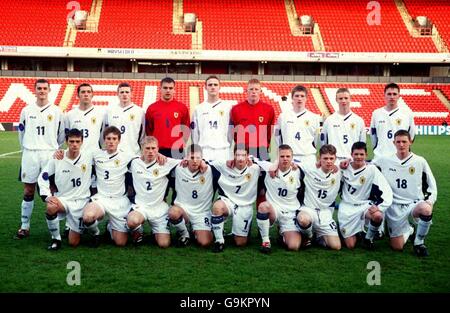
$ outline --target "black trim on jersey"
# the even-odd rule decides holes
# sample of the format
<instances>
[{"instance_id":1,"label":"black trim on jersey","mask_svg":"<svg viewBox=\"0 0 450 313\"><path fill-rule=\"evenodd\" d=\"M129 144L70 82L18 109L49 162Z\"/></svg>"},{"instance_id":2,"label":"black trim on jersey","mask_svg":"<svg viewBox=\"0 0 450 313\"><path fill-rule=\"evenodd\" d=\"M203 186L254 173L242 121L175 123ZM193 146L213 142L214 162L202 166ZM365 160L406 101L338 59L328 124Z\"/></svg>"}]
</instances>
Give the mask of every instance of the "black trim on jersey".
<instances>
[{"instance_id":1,"label":"black trim on jersey","mask_svg":"<svg viewBox=\"0 0 450 313\"><path fill-rule=\"evenodd\" d=\"M422 191L424 195L424 200L428 200L431 194L432 193L428 191L429 186L427 180L427 175L424 171L422 174Z\"/></svg>"},{"instance_id":2,"label":"black trim on jersey","mask_svg":"<svg viewBox=\"0 0 450 313\"><path fill-rule=\"evenodd\" d=\"M308 112L306 109L305 112L304 112L299 115L297 115L297 118L299 118Z\"/></svg>"},{"instance_id":3,"label":"black trim on jersey","mask_svg":"<svg viewBox=\"0 0 450 313\"><path fill-rule=\"evenodd\" d=\"M108 158L111 159L117 156L119 153L117 153L113 155Z\"/></svg>"},{"instance_id":4,"label":"black trim on jersey","mask_svg":"<svg viewBox=\"0 0 450 313\"><path fill-rule=\"evenodd\" d=\"M136 157L134 157L128 162L127 167L129 170L131 167L132 161L139 158L137 155Z\"/></svg>"},{"instance_id":5,"label":"black trim on jersey","mask_svg":"<svg viewBox=\"0 0 450 313\"><path fill-rule=\"evenodd\" d=\"M78 158L77 158L73 164L74 165L76 165L81 158L81 153Z\"/></svg>"},{"instance_id":6,"label":"black trim on jersey","mask_svg":"<svg viewBox=\"0 0 450 313\"><path fill-rule=\"evenodd\" d=\"M210 165L210 166L212 173L213 192L213 196L211 200L213 201L214 200L214 196L217 190L219 195L225 196L225 195L218 182L221 176L221 172L216 169L215 167Z\"/></svg>"},{"instance_id":7,"label":"black trim on jersey","mask_svg":"<svg viewBox=\"0 0 450 313\"><path fill-rule=\"evenodd\" d=\"M131 105L131 106L123 111L123 113L124 113L134 107L134 105Z\"/></svg>"},{"instance_id":8,"label":"black trim on jersey","mask_svg":"<svg viewBox=\"0 0 450 313\"><path fill-rule=\"evenodd\" d=\"M50 187L56 191L58 191L58 189L55 182L55 174L53 174L49 176L49 183Z\"/></svg>"},{"instance_id":9,"label":"black trim on jersey","mask_svg":"<svg viewBox=\"0 0 450 313\"><path fill-rule=\"evenodd\" d=\"M409 158L408 158L404 161L400 164L403 165L407 163L413 156L413 154L411 154Z\"/></svg>"},{"instance_id":10,"label":"black trim on jersey","mask_svg":"<svg viewBox=\"0 0 450 313\"><path fill-rule=\"evenodd\" d=\"M193 178L194 178L201 173L199 169L192 177Z\"/></svg>"},{"instance_id":11,"label":"black trim on jersey","mask_svg":"<svg viewBox=\"0 0 450 313\"><path fill-rule=\"evenodd\" d=\"M282 175L284 176L282 177L286 177L292 170L292 168L290 168L288 172Z\"/></svg>"},{"instance_id":12,"label":"black trim on jersey","mask_svg":"<svg viewBox=\"0 0 450 313\"><path fill-rule=\"evenodd\" d=\"M305 195L306 185L304 181L305 176L306 176L304 171L303 170L299 168L300 172L300 186L297 193L297 198L301 205L304 205L304 199Z\"/></svg>"},{"instance_id":13,"label":"black trim on jersey","mask_svg":"<svg viewBox=\"0 0 450 313\"><path fill-rule=\"evenodd\" d=\"M40 111L41 113L48 109L51 105L49 103L48 106Z\"/></svg>"},{"instance_id":14,"label":"black trim on jersey","mask_svg":"<svg viewBox=\"0 0 450 313\"><path fill-rule=\"evenodd\" d=\"M344 118L344 122L349 118L351 117L353 113L349 113L349 115L348 116Z\"/></svg>"},{"instance_id":15,"label":"black trim on jersey","mask_svg":"<svg viewBox=\"0 0 450 313\"><path fill-rule=\"evenodd\" d=\"M328 175L326 177L327 180L332 174L332 172L328 173Z\"/></svg>"},{"instance_id":16,"label":"black trim on jersey","mask_svg":"<svg viewBox=\"0 0 450 313\"><path fill-rule=\"evenodd\" d=\"M61 120L58 125L58 131L57 129L58 137L59 139L59 135L61 126Z\"/></svg>"},{"instance_id":17,"label":"black trim on jersey","mask_svg":"<svg viewBox=\"0 0 450 313\"><path fill-rule=\"evenodd\" d=\"M212 108L214 108L222 102L220 100L219 102L212 106Z\"/></svg>"},{"instance_id":18,"label":"black trim on jersey","mask_svg":"<svg viewBox=\"0 0 450 313\"><path fill-rule=\"evenodd\" d=\"M141 125L138 136L138 140L137 140L139 148L141 149L142 148L141 145L139 138L141 138L142 134L144 130L144 126L142 123Z\"/></svg>"},{"instance_id":19,"label":"black trim on jersey","mask_svg":"<svg viewBox=\"0 0 450 313\"><path fill-rule=\"evenodd\" d=\"M146 169L148 169L154 166L157 162L156 159L153 163L146 167Z\"/></svg>"},{"instance_id":20,"label":"black trim on jersey","mask_svg":"<svg viewBox=\"0 0 450 313\"><path fill-rule=\"evenodd\" d=\"M379 189L378 185L374 184L372 184L370 195L368 200L371 200L373 203L374 204L378 206L380 204L384 202L384 200L382 197L383 192Z\"/></svg>"},{"instance_id":21,"label":"black trim on jersey","mask_svg":"<svg viewBox=\"0 0 450 313\"><path fill-rule=\"evenodd\" d=\"M391 116L400 110L399 109L398 107L397 109L387 115Z\"/></svg>"},{"instance_id":22,"label":"black trim on jersey","mask_svg":"<svg viewBox=\"0 0 450 313\"><path fill-rule=\"evenodd\" d=\"M84 112L84 116L85 116L91 112L96 108L94 107L93 107L85 113Z\"/></svg>"},{"instance_id":23,"label":"black trim on jersey","mask_svg":"<svg viewBox=\"0 0 450 313\"><path fill-rule=\"evenodd\" d=\"M353 175L355 176L361 173L366 170L366 167L363 168L363 169L359 171L354 173Z\"/></svg>"},{"instance_id":24,"label":"black trim on jersey","mask_svg":"<svg viewBox=\"0 0 450 313\"><path fill-rule=\"evenodd\" d=\"M248 168L249 167L245 167L243 171L239 173L241 174L239 175L243 175L245 173Z\"/></svg>"}]
</instances>

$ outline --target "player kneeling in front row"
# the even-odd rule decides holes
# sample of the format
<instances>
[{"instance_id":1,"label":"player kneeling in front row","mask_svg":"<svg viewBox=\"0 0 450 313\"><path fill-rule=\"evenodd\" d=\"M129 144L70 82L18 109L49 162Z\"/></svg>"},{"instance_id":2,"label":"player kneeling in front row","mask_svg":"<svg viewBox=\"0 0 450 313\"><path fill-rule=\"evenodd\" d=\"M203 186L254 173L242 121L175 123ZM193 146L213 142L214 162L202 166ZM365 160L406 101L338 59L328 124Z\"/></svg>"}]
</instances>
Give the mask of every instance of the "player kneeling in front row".
<instances>
[{"instance_id":1,"label":"player kneeling in front row","mask_svg":"<svg viewBox=\"0 0 450 313\"><path fill-rule=\"evenodd\" d=\"M125 182L125 176L128 170L128 165L132 156L117 148L120 142L121 134L120 130L114 126L110 126L105 129L103 134L105 149L97 151L94 155L94 161L97 178L97 183L98 193L91 198L92 202L89 203L84 210L83 218L83 222L87 229L96 234L99 234L97 223L106 215L110 216L107 229L112 239L117 246L125 246L128 239L128 229L126 223L126 218L131 206L130 202L126 195L127 189Z\"/></svg>"},{"instance_id":2,"label":"player kneeling in front row","mask_svg":"<svg viewBox=\"0 0 450 313\"><path fill-rule=\"evenodd\" d=\"M187 160L187 167L180 166L175 168L175 183L176 197L174 201L174 205L169 209L169 215L170 223L174 226L177 231L178 237L178 246L183 247L188 245L190 236L186 226L187 223L190 223L194 232L196 240L200 246L206 247L211 244L213 239L210 222L211 218L211 212L210 210L214 194L213 179L213 172L209 165L203 174L200 169L202 162L202 151L200 146L195 143L188 147Z\"/></svg>"},{"instance_id":3,"label":"player kneeling in front row","mask_svg":"<svg viewBox=\"0 0 450 313\"><path fill-rule=\"evenodd\" d=\"M60 228L58 214L66 213L68 225L70 229L68 240L70 245L75 247L79 244L81 235L83 231L83 225L82 221L83 209L89 201L92 167L92 154L88 153L79 153L83 142L82 132L77 129L71 129L66 136L66 141L68 149L64 151L64 157L60 160L54 159L50 159L42 175L43 181L41 194L47 196L46 201L47 206L46 211L46 218L49 231L52 237L51 243L48 247L49 250L58 250L61 246L61 241ZM53 196L51 191L55 191Z\"/></svg>"},{"instance_id":4,"label":"player kneeling in front row","mask_svg":"<svg viewBox=\"0 0 450 313\"><path fill-rule=\"evenodd\" d=\"M305 236L303 245L311 240L314 232L317 241L323 246L336 250L341 250L341 243L338 235L336 223L333 219L334 206L335 200L339 192L341 178L342 176L340 171L335 171L336 149L333 145L322 145L319 151L319 156L320 168L310 168L299 163L302 180L305 186L304 203L297 216L297 220L302 234Z\"/></svg>"},{"instance_id":5,"label":"player kneeling in front row","mask_svg":"<svg viewBox=\"0 0 450 313\"><path fill-rule=\"evenodd\" d=\"M142 243L143 237L143 223L147 220L152 228L152 232L159 247L166 248L170 246L170 230L168 224L169 219L168 214L169 206L164 200L165 193L169 180L169 176L180 161L172 158L167 158L164 164L158 163L157 159L159 151L158 140L152 136L143 137L141 144L141 158L135 158L130 162L129 171L132 176L133 186L136 194L135 199L135 204L132 205L132 209L128 215L127 220L128 228L130 229L134 244L138 244Z\"/></svg>"},{"instance_id":6,"label":"player kneeling in front row","mask_svg":"<svg viewBox=\"0 0 450 313\"><path fill-rule=\"evenodd\" d=\"M260 168L257 164L247 165L249 153L248 148L243 145L234 145L234 159L232 168L228 167L225 161L213 161L210 165L220 173L220 177L218 181L219 187L219 199L214 203L212 211L212 227L215 238L213 252L222 252L224 249L224 238L223 233L225 220L231 215L232 217L232 232L234 236L234 240L237 246L243 246L247 245L249 232L253 216L253 205L256 201L258 180L260 173Z\"/></svg>"},{"instance_id":7,"label":"player kneeling in front row","mask_svg":"<svg viewBox=\"0 0 450 313\"><path fill-rule=\"evenodd\" d=\"M437 188L435 179L426 160L422 157L410 152L410 147L412 143L411 137L408 131L404 130L398 130L394 135L394 143L397 153L389 157L380 157L376 162L386 177L393 191L393 202L386 212L387 225L389 230L391 247L395 250L402 250L410 235L410 226L409 222L410 218L417 226L413 249L416 255L420 257L429 255L427 247L424 244L424 240L432 223L432 216L433 206L437 198Z\"/></svg>"},{"instance_id":8,"label":"player kneeling in front row","mask_svg":"<svg viewBox=\"0 0 450 313\"><path fill-rule=\"evenodd\" d=\"M300 228L296 220L297 213L300 207L299 197L300 183L300 171L292 169L293 152L290 146L282 144L278 150L278 172L276 176L272 178L267 172L263 172L267 200L259 204L257 211L257 223L262 239L261 252L266 253L271 253L271 245L269 235L270 226L278 222L281 234L288 250L299 250L301 242ZM268 162L262 162L256 161L267 171L273 165Z\"/></svg>"},{"instance_id":9,"label":"player kneeling in front row","mask_svg":"<svg viewBox=\"0 0 450 313\"><path fill-rule=\"evenodd\" d=\"M354 249L357 239L356 234L363 232L366 219L370 219L367 232L363 241L364 246L368 249L374 249L374 244L373 239L383 221L385 211L392 204L392 191L387 181L375 165L366 163L367 153L367 145L363 142L356 142L352 145L351 154L353 160L343 172L343 178L342 193L338 213L339 228L348 249Z\"/></svg>"}]
</instances>

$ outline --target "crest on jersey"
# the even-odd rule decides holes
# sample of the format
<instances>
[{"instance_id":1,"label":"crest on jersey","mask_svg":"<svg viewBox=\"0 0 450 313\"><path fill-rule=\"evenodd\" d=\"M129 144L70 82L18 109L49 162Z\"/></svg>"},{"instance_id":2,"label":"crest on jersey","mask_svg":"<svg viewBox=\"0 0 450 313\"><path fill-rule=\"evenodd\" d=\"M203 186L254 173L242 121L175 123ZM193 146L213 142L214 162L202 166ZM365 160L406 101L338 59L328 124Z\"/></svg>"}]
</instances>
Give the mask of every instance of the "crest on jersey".
<instances>
[{"instance_id":1,"label":"crest on jersey","mask_svg":"<svg viewBox=\"0 0 450 313\"><path fill-rule=\"evenodd\" d=\"M415 172L415 169L412 165L409 169L409 172L412 176Z\"/></svg>"},{"instance_id":2,"label":"crest on jersey","mask_svg":"<svg viewBox=\"0 0 450 313\"><path fill-rule=\"evenodd\" d=\"M332 186L335 185L336 181L335 177L334 179L333 177L330 182L330 183Z\"/></svg>"},{"instance_id":3,"label":"crest on jersey","mask_svg":"<svg viewBox=\"0 0 450 313\"><path fill-rule=\"evenodd\" d=\"M96 117L92 117L91 119L91 123L94 124L96 124Z\"/></svg>"},{"instance_id":4,"label":"crest on jersey","mask_svg":"<svg viewBox=\"0 0 450 313\"><path fill-rule=\"evenodd\" d=\"M158 169L154 169L153 172L153 174L156 178L159 174L159 170Z\"/></svg>"},{"instance_id":5,"label":"crest on jersey","mask_svg":"<svg viewBox=\"0 0 450 313\"><path fill-rule=\"evenodd\" d=\"M264 120L264 117L263 116L259 116L258 119L261 124Z\"/></svg>"},{"instance_id":6,"label":"crest on jersey","mask_svg":"<svg viewBox=\"0 0 450 313\"><path fill-rule=\"evenodd\" d=\"M294 177L292 176L289 177L289 181L292 185L294 182Z\"/></svg>"},{"instance_id":7,"label":"crest on jersey","mask_svg":"<svg viewBox=\"0 0 450 313\"><path fill-rule=\"evenodd\" d=\"M205 184L205 180L206 181L204 176L200 176L199 180L201 184Z\"/></svg>"},{"instance_id":8,"label":"crest on jersey","mask_svg":"<svg viewBox=\"0 0 450 313\"><path fill-rule=\"evenodd\" d=\"M130 114L129 119L130 117L130 121L134 121L135 119L135 115L134 114Z\"/></svg>"},{"instance_id":9,"label":"crest on jersey","mask_svg":"<svg viewBox=\"0 0 450 313\"><path fill-rule=\"evenodd\" d=\"M116 159L115 161L114 159L114 164L117 166L119 166L120 162L120 160Z\"/></svg>"},{"instance_id":10,"label":"crest on jersey","mask_svg":"<svg viewBox=\"0 0 450 313\"><path fill-rule=\"evenodd\" d=\"M364 176L361 176L359 179L361 185L363 185L365 183L366 179Z\"/></svg>"},{"instance_id":11,"label":"crest on jersey","mask_svg":"<svg viewBox=\"0 0 450 313\"><path fill-rule=\"evenodd\" d=\"M250 173L247 173L245 176L246 181L250 181L252 176L251 175Z\"/></svg>"},{"instance_id":12,"label":"crest on jersey","mask_svg":"<svg viewBox=\"0 0 450 313\"><path fill-rule=\"evenodd\" d=\"M309 127L310 123L309 120L305 120L305 122L304 122L306 127Z\"/></svg>"},{"instance_id":13,"label":"crest on jersey","mask_svg":"<svg viewBox=\"0 0 450 313\"><path fill-rule=\"evenodd\" d=\"M81 170L84 174L86 172L87 168L86 164L82 164L81 166Z\"/></svg>"},{"instance_id":14,"label":"crest on jersey","mask_svg":"<svg viewBox=\"0 0 450 313\"><path fill-rule=\"evenodd\" d=\"M402 121L400 118L399 118L395 120L396 125L400 126Z\"/></svg>"},{"instance_id":15,"label":"crest on jersey","mask_svg":"<svg viewBox=\"0 0 450 313\"><path fill-rule=\"evenodd\" d=\"M352 130L354 130L356 126L356 124L355 123L351 123L350 126Z\"/></svg>"},{"instance_id":16,"label":"crest on jersey","mask_svg":"<svg viewBox=\"0 0 450 313\"><path fill-rule=\"evenodd\" d=\"M222 110L220 110L219 113L220 116L224 116L224 111Z\"/></svg>"},{"instance_id":17,"label":"crest on jersey","mask_svg":"<svg viewBox=\"0 0 450 313\"><path fill-rule=\"evenodd\" d=\"M49 122L53 121L53 116L52 115L48 115L47 118Z\"/></svg>"},{"instance_id":18,"label":"crest on jersey","mask_svg":"<svg viewBox=\"0 0 450 313\"><path fill-rule=\"evenodd\" d=\"M178 118L179 114L178 112L174 112L174 118Z\"/></svg>"}]
</instances>

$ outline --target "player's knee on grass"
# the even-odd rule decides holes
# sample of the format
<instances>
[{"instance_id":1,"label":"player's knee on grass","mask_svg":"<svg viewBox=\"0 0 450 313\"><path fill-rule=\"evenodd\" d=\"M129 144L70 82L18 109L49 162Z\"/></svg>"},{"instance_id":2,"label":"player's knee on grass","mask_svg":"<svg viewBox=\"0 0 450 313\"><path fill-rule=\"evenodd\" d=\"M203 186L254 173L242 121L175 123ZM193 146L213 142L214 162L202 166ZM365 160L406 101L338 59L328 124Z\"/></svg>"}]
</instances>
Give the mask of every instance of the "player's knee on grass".
<instances>
[{"instance_id":1,"label":"player's knee on grass","mask_svg":"<svg viewBox=\"0 0 450 313\"><path fill-rule=\"evenodd\" d=\"M207 247L212 243L213 239L212 233L209 231L197 231L196 234L198 244L202 247Z\"/></svg>"},{"instance_id":2,"label":"player's knee on grass","mask_svg":"<svg viewBox=\"0 0 450 313\"><path fill-rule=\"evenodd\" d=\"M169 247L171 242L170 241L170 235L168 234L155 234L155 238L157 245L161 248L167 248Z\"/></svg>"},{"instance_id":3,"label":"player's knee on grass","mask_svg":"<svg viewBox=\"0 0 450 313\"><path fill-rule=\"evenodd\" d=\"M242 247L246 246L248 241L248 237L238 236L234 236L234 239L236 246L241 247Z\"/></svg>"},{"instance_id":4,"label":"player's knee on grass","mask_svg":"<svg viewBox=\"0 0 450 313\"><path fill-rule=\"evenodd\" d=\"M286 248L290 251L298 251L300 249L301 241L300 236L298 239L294 238L290 238L285 240Z\"/></svg>"},{"instance_id":5,"label":"player's knee on grass","mask_svg":"<svg viewBox=\"0 0 450 313\"><path fill-rule=\"evenodd\" d=\"M334 250L340 250L342 246L341 245L340 238L337 236L324 236L324 239L326 243L327 247L328 248Z\"/></svg>"},{"instance_id":6,"label":"player's knee on grass","mask_svg":"<svg viewBox=\"0 0 450 313\"><path fill-rule=\"evenodd\" d=\"M297 217L297 220L299 224L302 228L306 228L308 226L312 223L312 220L308 213L302 212L300 212Z\"/></svg>"},{"instance_id":7,"label":"player's knee on grass","mask_svg":"<svg viewBox=\"0 0 450 313\"><path fill-rule=\"evenodd\" d=\"M77 233L70 230L68 240L68 244L72 247L77 247L79 245L81 237L80 234Z\"/></svg>"},{"instance_id":8,"label":"player's knee on grass","mask_svg":"<svg viewBox=\"0 0 450 313\"><path fill-rule=\"evenodd\" d=\"M403 251L404 244L405 244L403 236L398 236L400 237L395 237L390 239L390 243L391 247L394 251Z\"/></svg>"},{"instance_id":9,"label":"player's knee on grass","mask_svg":"<svg viewBox=\"0 0 450 313\"><path fill-rule=\"evenodd\" d=\"M350 249L354 249L356 245L357 240L356 236L350 236L352 237L345 238L345 241L344 239L347 248Z\"/></svg>"},{"instance_id":10,"label":"player's knee on grass","mask_svg":"<svg viewBox=\"0 0 450 313\"><path fill-rule=\"evenodd\" d=\"M113 240L116 246L121 247L125 246L127 244L128 238L128 234L126 233L113 230L112 232L113 236Z\"/></svg>"}]
</instances>

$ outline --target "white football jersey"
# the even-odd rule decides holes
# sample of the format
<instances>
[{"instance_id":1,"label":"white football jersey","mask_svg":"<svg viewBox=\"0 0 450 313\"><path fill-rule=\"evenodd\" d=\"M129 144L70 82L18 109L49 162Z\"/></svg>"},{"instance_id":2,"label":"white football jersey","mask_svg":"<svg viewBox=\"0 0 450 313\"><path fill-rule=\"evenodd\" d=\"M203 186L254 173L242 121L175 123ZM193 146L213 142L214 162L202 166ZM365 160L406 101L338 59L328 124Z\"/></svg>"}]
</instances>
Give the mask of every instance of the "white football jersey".
<instances>
[{"instance_id":1,"label":"white football jersey","mask_svg":"<svg viewBox=\"0 0 450 313\"><path fill-rule=\"evenodd\" d=\"M118 149L114 154L110 154L105 150L98 150L94 155L94 161L97 180L97 187L99 195L107 197L121 197L126 194L125 179L125 175L128 170L128 164L133 156Z\"/></svg>"},{"instance_id":2,"label":"white football jersey","mask_svg":"<svg viewBox=\"0 0 450 313\"><path fill-rule=\"evenodd\" d=\"M143 109L133 103L123 108L118 104L112 104L107 107L106 121L105 122L106 126L116 126L121 132L121 138L119 148L120 149L136 156L140 155L140 142L145 134L145 113Z\"/></svg>"},{"instance_id":3,"label":"white football jersey","mask_svg":"<svg viewBox=\"0 0 450 313\"><path fill-rule=\"evenodd\" d=\"M342 188L342 193L341 197L344 202L352 204L362 204L370 200L373 204L377 205L380 210L384 211L391 205L393 197L392 191L388 183L385 178L375 165L371 164L367 164L361 168L355 170L350 163L349 167L342 171L342 179L343 183Z\"/></svg>"},{"instance_id":4,"label":"white football jersey","mask_svg":"<svg viewBox=\"0 0 450 313\"><path fill-rule=\"evenodd\" d=\"M64 117L61 109L57 106L50 103L40 108L36 103L25 106L21 111L18 129L19 140L21 147L30 150L56 150L65 142L64 121Z\"/></svg>"},{"instance_id":5,"label":"white football jersey","mask_svg":"<svg viewBox=\"0 0 450 313\"><path fill-rule=\"evenodd\" d=\"M335 173L331 172L326 174L321 168L308 169L303 167L301 168L302 174L302 179L305 186L304 205L312 209L329 210L333 213L334 211L334 203L339 192L341 179L342 175L339 171Z\"/></svg>"},{"instance_id":6,"label":"white football jersey","mask_svg":"<svg viewBox=\"0 0 450 313\"><path fill-rule=\"evenodd\" d=\"M286 144L290 146L293 150L294 156L299 155L305 155L316 154L316 148L319 140L320 124L320 116L305 109L304 111L297 113L292 110L285 111L280 114L274 129L274 134L277 145Z\"/></svg>"},{"instance_id":7,"label":"white football jersey","mask_svg":"<svg viewBox=\"0 0 450 313\"><path fill-rule=\"evenodd\" d=\"M322 145L327 144L333 145L337 150L337 158L351 158L351 147L356 142L366 142L366 131L364 122L362 118L351 111L345 116L335 112L326 119L323 125L321 136Z\"/></svg>"},{"instance_id":8,"label":"white football jersey","mask_svg":"<svg viewBox=\"0 0 450 313\"><path fill-rule=\"evenodd\" d=\"M279 211L294 212L300 208L300 203L298 198L300 186L301 186L300 179L300 170L294 170L290 169L285 172L279 170L276 177L272 178L265 172L262 174L265 175L264 181L266 189L266 198L269 202L275 209Z\"/></svg>"},{"instance_id":9,"label":"white football jersey","mask_svg":"<svg viewBox=\"0 0 450 313\"><path fill-rule=\"evenodd\" d=\"M372 114L370 129L371 127L371 138L374 151L374 159L383 156L389 156L396 153L394 142L394 134L400 129L409 131L412 140L414 140L415 132L415 126L412 112L404 107L398 107L391 111L387 111L384 107L374 110Z\"/></svg>"},{"instance_id":10,"label":"white football jersey","mask_svg":"<svg viewBox=\"0 0 450 313\"><path fill-rule=\"evenodd\" d=\"M73 107L73 109L66 113L65 123L65 127L66 131L75 128L79 129L83 135L83 143L81 148L85 151L89 151L93 153L99 149L102 149L100 144L102 135L102 128L105 121L105 108L100 106L93 106L87 110L80 110L79 106Z\"/></svg>"},{"instance_id":11,"label":"white football jersey","mask_svg":"<svg viewBox=\"0 0 450 313\"><path fill-rule=\"evenodd\" d=\"M177 193L174 202L174 204L179 206L193 214L199 214L210 211L211 209L214 191L213 186L213 179L212 170L209 165L207 171L203 174L199 171L192 173L186 166L185 168L180 166L175 168L175 189Z\"/></svg>"},{"instance_id":12,"label":"white football jersey","mask_svg":"<svg viewBox=\"0 0 450 313\"><path fill-rule=\"evenodd\" d=\"M129 171L132 175L133 181L133 186L136 193L135 200L136 204L144 205L151 208L155 207L163 201L166 190L169 180L167 176L175 166L179 165L180 161L169 157L164 165L160 165L156 160L147 164L140 158L135 158L130 162Z\"/></svg>"},{"instance_id":13,"label":"white football jersey","mask_svg":"<svg viewBox=\"0 0 450 313\"><path fill-rule=\"evenodd\" d=\"M381 169L393 191L395 204L408 204L416 200L429 200L434 204L437 198L437 185L433 174L427 162L424 158L413 153L411 153L406 159L401 160L395 155L380 158L376 163Z\"/></svg>"},{"instance_id":14,"label":"white football jersey","mask_svg":"<svg viewBox=\"0 0 450 313\"><path fill-rule=\"evenodd\" d=\"M194 112L191 125L192 133L192 142L198 144L203 148L221 149L226 148L231 146L231 143L229 135L229 127L230 113L232 106L232 104L219 100L212 104L206 101L197 106Z\"/></svg>"},{"instance_id":15,"label":"white football jersey","mask_svg":"<svg viewBox=\"0 0 450 313\"><path fill-rule=\"evenodd\" d=\"M257 195L257 186L260 173L260 166L254 164L239 171L236 167L230 169L226 164L226 162L220 161L214 161L210 164L221 174L218 183L219 187L218 194L226 197L239 206L246 206L255 203Z\"/></svg>"},{"instance_id":16,"label":"white football jersey","mask_svg":"<svg viewBox=\"0 0 450 313\"><path fill-rule=\"evenodd\" d=\"M53 158L49 160L47 166L43 171L42 178L45 183L41 185L42 190L41 194L46 195L50 195L49 184L49 177L54 175L55 184L58 190L54 195L58 197L64 197L75 200L86 199L90 197L91 176L92 174L93 158L91 153L81 153L76 159L72 160L67 157L67 149L64 153L64 159L58 160Z\"/></svg>"}]
</instances>

